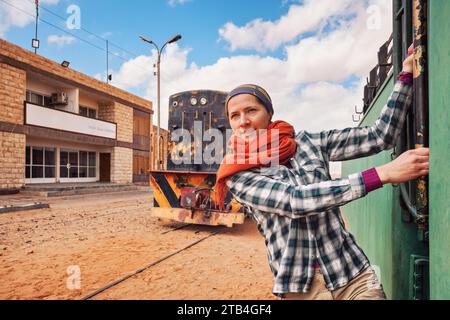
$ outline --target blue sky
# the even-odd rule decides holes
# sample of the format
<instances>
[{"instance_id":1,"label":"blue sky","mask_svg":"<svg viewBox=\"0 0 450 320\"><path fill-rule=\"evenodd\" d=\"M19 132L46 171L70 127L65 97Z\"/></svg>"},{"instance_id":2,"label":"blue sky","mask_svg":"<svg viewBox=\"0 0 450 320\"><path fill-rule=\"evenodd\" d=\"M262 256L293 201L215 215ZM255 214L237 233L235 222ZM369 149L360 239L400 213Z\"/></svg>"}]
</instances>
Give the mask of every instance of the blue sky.
<instances>
[{"instance_id":1,"label":"blue sky","mask_svg":"<svg viewBox=\"0 0 450 320\"><path fill-rule=\"evenodd\" d=\"M254 19L275 19L286 12L289 7L280 0L264 0L264 6L260 0L247 0L243 1L233 0L193 0L181 3L175 1L173 5L167 0L146 0L114 1L108 0L82 1L62 0L55 4L41 2L40 18L55 25L100 47L105 48L105 42L82 30L83 28L112 42L110 49L122 54L126 57L132 57L128 53L115 47L114 43L137 55L146 53L151 47L140 40L139 35L144 35L161 45L173 35L180 34L184 37L179 43L180 46L191 48L188 62L194 62L200 66L211 64L223 56L241 54L241 50L232 53L227 48L227 44L219 40L218 29L228 21L241 24ZM88 73L100 73L105 63L105 53L92 46L77 39L73 45L60 48L54 45L49 45L45 39L50 35L70 35L44 22L39 22L38 33L41 43L40 54L55 60L70 60L73 68ZM10 28L2 37L25 48L31 49L31 40L35 32L35 23L33 22L22 28ZM67 19L72 15L66 12L71 4L79 6L81 15L81 30L70 30L66 28L66 21L52 14L48 10ZM22 11L12 8L19 14L25 14L23 11L33 15L35 10L31 7ZM112 67L124 61L112 56L110 56ZM6 2L16 6L18 1L12 0L4 0L3 4L7 6ZM280 57L283 50L278 50L270 54ZM31 3L35 0L20 0Z\"/></svg>"},{"instance_id":2,"label":"blue sky","mask_svg":"<svg viewBox=\"0 0 450 320\"><path fill-rule=\"evenodd\" d=\"M40 49L37 53L56 61L69 60L72 68L102 80L106 78L106 61L105 42L96 36L110 40L110 71L113 75L113 85L156 102L156 82L152 66L156 61L156 51L137 37L142 34L160 44L179 33L183 37L178 43L167 46L161 65L162 102L161 125L166 128L168 110L164 107L170 94L186 90L201 89L230 90L237 85L251 82L260 84L271 94L275 108L275 119L289 119L297 129L314 131L350 126L355 104L361 106L362 89L366 76L376 63L376 52L392 31L390 0L225 0L131 0L127 1L85 0L41 0L40 18L39 29ZM0 0L0 37L28 49L34 34L34 0ZM74 17L66 10L74 5L81 11L81 30L69 30L66 25L67 18Z\"/></svg>"}]
</instances>

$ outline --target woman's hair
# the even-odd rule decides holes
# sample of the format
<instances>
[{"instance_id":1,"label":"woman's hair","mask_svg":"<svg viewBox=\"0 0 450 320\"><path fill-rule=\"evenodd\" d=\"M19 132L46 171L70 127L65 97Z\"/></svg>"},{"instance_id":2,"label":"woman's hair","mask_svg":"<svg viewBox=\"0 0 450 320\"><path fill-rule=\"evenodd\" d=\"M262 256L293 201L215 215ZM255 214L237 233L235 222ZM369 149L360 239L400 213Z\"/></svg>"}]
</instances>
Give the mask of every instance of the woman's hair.
<instances>
[{"instance_id":1,"label":"woman's hair","mask_svg":"<svg viewBox=\"0 0 450 320\"><path fill-rule=\"evenodd\" d=\"M255 96L261 103L265 107L269 114L273 114L274 112L271 98L270 97L266 90L261 87L257 85L251 84L243 84L230 91L226 98L225 107L228 116L228 104L230 99L237 95L242 94L249 94Z\"/></svg>"}]
</instances>

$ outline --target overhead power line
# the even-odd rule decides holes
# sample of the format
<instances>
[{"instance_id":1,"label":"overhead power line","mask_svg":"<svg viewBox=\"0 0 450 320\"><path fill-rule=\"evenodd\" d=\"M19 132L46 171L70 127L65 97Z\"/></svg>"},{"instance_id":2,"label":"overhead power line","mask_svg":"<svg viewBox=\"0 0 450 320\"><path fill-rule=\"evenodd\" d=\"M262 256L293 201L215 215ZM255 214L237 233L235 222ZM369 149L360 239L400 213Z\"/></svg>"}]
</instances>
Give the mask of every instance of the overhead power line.
<instances>
[{"instance_id":1,"label":"overhead power line","mask_svg":"<svg viewBox=\"0 0 450 320\"><path fill-rule=\"evenodd\" d=\"M111 55L118 58L127 63L133 67L137 70L147 69L150 66L143 66L136 63L121 56L121 55L111 51L108 51L104 48L95 44L90 41L85 39L50 22L35 14L28 12L5 0L0 0L0 1L21 12L31 17L36 18L40 21L56 29L81 41L101 51ZM103 41L108 41L109 45L111 45L125 52L130 55L134 58L137 58L139 55L128 50L118 45L99 35L84 28L79 28L83 31ZM64 21L68 18L62 16L43 6L39 4L39 8ZM177 88L174 88L170 81L165 77L161 73L161 78L167 83L164 84L176 92L182 91ZM35 4L35 0L27 0L31 3Z\"/></svg>"}]
</instances>

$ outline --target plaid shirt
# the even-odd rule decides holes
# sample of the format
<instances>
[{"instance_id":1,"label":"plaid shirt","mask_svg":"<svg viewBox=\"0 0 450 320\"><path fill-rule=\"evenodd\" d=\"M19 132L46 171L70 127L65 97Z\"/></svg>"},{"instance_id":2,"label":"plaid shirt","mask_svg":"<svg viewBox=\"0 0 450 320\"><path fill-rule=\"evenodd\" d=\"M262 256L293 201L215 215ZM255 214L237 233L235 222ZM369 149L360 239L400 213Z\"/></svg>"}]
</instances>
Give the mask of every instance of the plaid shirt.
<instances>
[{"instance_id":1,"label":"plaid shirt","mask_svg":"<svg viewBox=\"0 0 450 320\"><path fill-rule=\"evenodd\" d=\"M329 161L340 161L369 156L393 147L401 131L407 110L411 104L411 85L397 81L391 95L380 116L373 126L349 128L341 130L322 131L314 134L302 131L296 134L297 150L295 156L291 158L289 167L281 165L267 168L255 168L236 173L226 182L229 190L238 202L242 204L257 222L259 231L265 238L269 263L275 279L273 290L274 294L293 292L307 292L314 275L316 258L328 289L333 290L342 287L370 265L368 259L351 234L345 230L339 207L349 202L367 195L361 172L335 180L330 180Z\"/></svg>"}]
</instances>

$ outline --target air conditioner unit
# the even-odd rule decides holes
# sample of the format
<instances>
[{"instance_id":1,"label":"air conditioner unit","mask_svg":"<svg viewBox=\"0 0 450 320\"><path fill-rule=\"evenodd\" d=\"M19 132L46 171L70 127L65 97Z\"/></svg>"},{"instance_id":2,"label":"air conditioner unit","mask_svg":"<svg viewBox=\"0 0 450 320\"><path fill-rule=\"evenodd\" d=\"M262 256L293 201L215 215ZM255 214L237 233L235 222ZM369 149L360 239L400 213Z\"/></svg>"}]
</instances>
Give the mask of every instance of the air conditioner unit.
<instances>
[{"instance_id":1,"label":"air conditioner unit","mask_svg":"<svg viewBox=\"0 0 450 320\"><path fill-rule=\"evenodd\" d=\"M52 93L51 97L51 101L50 104L53 105L66 105L68 104L68 100L67 93L65 92L59 92L57 93Z\"/></svg>"}]
</instances>

